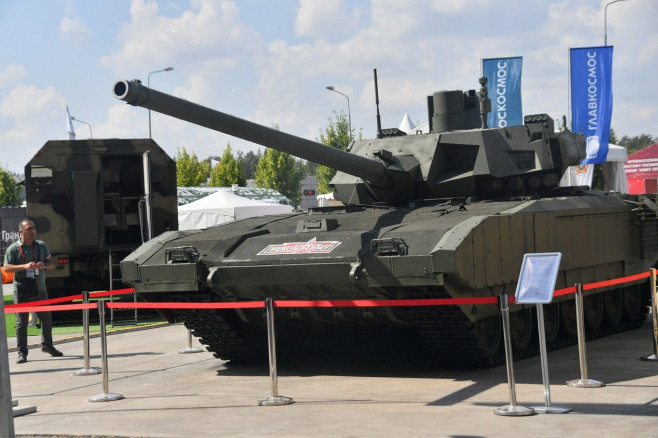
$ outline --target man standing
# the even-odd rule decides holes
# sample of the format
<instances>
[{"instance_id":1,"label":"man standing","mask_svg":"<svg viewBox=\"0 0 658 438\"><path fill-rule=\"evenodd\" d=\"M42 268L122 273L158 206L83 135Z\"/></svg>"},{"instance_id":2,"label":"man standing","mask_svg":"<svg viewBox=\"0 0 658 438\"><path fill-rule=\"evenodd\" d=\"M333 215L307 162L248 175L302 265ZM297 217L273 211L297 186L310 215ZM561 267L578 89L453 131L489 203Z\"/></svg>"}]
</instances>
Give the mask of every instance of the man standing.
<instances>
[{"instance_id":1,"label":"man standing","mask_svg":"<svg viewBox=\"0 0 658 438\"><path fill-rule=\"evenodd\" d=\"M23 303L48 299L45 278L45 270L54 268L52 257L45 242L36 239L36 231L34 223L28 219L24 219L19 225L20 240L15 242L7 248L4 261L4 268L6 272L14 273L13 287L14 297L14 303ZM41 329L42 351L56 357L64 355L53 346L52 333L52 320L50 312L37 312L41 323ZM16 313L16 333L18 349L18 358L17 363L23 363L27 361L27 328L29 321L29 313Z\"/></svg>"}]
</instances>

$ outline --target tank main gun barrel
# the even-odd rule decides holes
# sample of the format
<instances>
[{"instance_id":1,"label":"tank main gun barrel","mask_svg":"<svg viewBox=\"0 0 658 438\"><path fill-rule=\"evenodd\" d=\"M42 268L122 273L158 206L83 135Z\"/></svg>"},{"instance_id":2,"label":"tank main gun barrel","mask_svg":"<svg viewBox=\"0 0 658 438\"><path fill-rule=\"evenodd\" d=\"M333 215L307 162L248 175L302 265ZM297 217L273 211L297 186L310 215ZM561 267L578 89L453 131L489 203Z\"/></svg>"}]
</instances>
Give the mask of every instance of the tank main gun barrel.
<instances>
[{"instance_id":1,"label":"tank main gun barrel","mask_svg":"<svg viewBox=\"0 0 658 438\"><path fill-rule=\"evenodd\" d=\"M113 91L114 97L134 106L139 106L264 146L268 147L359 177L372 184L382 188L388 188L393 184L384 165L378 161L346 152L306 139L283 132L181 99L144 86L136 81L119 80L114 84Z\"/></svg>"}]
</instances>

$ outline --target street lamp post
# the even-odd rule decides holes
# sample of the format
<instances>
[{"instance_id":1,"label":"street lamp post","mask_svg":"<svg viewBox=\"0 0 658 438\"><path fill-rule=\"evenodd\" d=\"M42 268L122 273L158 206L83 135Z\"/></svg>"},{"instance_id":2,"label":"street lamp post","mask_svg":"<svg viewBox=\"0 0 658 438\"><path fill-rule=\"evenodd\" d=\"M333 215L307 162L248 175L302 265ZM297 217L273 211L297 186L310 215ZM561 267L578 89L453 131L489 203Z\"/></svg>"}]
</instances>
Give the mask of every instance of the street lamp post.
<instances>
[{"instance_id":1,"label":"street lamp post","mask_svg":"<svg viewBox=\"0 0 658 438\"><path fill-rule=\"evenodd\" d=\"M71 120L81 123L85 124L89 127L90 131L90 139L92 139L93 138L92 129L91 125L87 122L83 121L72 116L71 115Z\"/></svg>"},{"instance_id":2,"label":"street lamp post","mask_svg":"<svg viewBox=\"0 0 658 438\"><path fill-rule=\"evenodd\" d=\"M147 85L149 89L150 87L150 75L155 73L172 71L175 68L171 67L167 67L163 69L150 72L149 73L147 77ZM148 112L149 128L149 138L152 138L151 131L151 112L149 108Z\"/></svg>"},{"instance_id":3,"label":"street lamp post","mask_svg":"<svg viewBox=\"0 0 658 438\"><path fill-rule=\"evenodd\" d=\"M350 108L349 97L345 94L337 90L332 86L330 85L325 88L329 90L337 93L343 96L347 99L348 109L348 120L349 132L349 136L350 142L352 139L351 118L351 112Z\"/></svg>"},{"instance_id":4,"label":"street lamp post","mask_svg":"<svg viewBox=\"0 0 658 438\"><path fill-rule=\"evenodd\" d=\"M605 5L604 12L604 46L607 46L607 9L609 5L622 1L627 1L625 0L613 0Z\"/></svg>"}]
</instances>

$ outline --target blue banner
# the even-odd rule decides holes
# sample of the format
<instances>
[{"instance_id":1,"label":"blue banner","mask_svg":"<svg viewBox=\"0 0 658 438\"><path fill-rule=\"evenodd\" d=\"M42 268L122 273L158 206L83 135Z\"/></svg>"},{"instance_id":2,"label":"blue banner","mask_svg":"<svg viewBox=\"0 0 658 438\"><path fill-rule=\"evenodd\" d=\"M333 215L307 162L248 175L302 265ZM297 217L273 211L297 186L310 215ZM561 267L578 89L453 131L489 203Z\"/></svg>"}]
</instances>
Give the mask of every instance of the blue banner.
<instances>
[{"instance_id":1,"label":"blue banner","mask_svg":"<svg viewBox=\"0 0 658 438\"><path fill-rule=\"evenodd\" d=\"M612 62L613 46L570 49L570 70L572 121L572 131L584 134L587 142L586 157L580 164L591 164L605 162L607 157L612 111Z\"/></svg>"},{"instance_id":2,"label":"blue banner","mask_svg":"<svg viewBox=\"0 0 658 438\"><path fill-rule=\"evenodd\" d=\"M482 68L483 76L488 79L487 85L489 98L491 99L492 107L492 111L489 113L487 123L490 128L498 128L523 124L521 89L522 57L514 57L510 58L495 58L482 60Z\"/></svg>"}]
</instances>

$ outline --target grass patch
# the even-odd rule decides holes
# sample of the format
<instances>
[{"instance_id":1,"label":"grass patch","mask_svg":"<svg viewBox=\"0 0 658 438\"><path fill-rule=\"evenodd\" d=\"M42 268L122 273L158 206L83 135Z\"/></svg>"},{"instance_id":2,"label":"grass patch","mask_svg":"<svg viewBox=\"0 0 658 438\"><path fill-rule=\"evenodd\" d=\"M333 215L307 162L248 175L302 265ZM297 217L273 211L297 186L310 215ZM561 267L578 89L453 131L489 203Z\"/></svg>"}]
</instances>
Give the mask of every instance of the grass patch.
<instances>
[{"instance_id":1,"label":"grass patch","mask_svg":"<svg viewBox=\"0 0 658 438\"><path fill-rule=\"evenodd\" d=\"M60 323L54 321L52 331L53 335L70 334L80 334L84 331L81 323L77 324ZM143 326L165 321L165 319L158 315L157 316L149 315L143 318L138 316L138 323L115 325L115 328L126 328ZM6 332L8 337L15 337L16 314L12 313L5 313L6 325ZM28 336L41 335L41 329L37 327L28 327ZM96 333L100 332L100 325L96 322L92 322L89 327L90 333ZM13 304L13 296L4 296L4 305ZM109 327L109 308L106 315L106 327ZM94 314L93 309L90 313L90 317Z\"/></svg>"}]
</instances>

